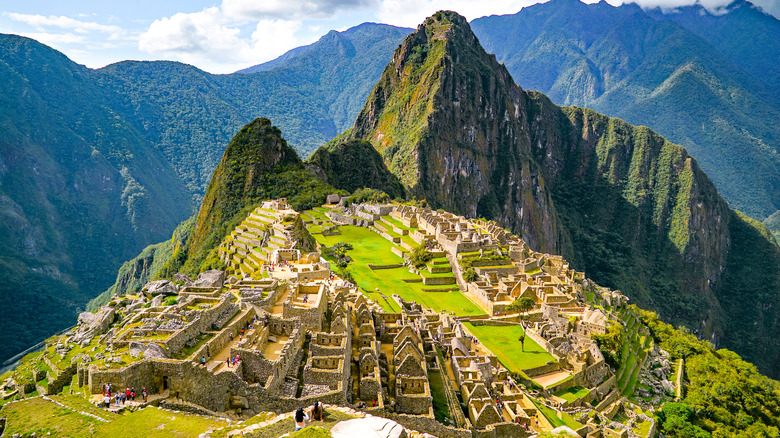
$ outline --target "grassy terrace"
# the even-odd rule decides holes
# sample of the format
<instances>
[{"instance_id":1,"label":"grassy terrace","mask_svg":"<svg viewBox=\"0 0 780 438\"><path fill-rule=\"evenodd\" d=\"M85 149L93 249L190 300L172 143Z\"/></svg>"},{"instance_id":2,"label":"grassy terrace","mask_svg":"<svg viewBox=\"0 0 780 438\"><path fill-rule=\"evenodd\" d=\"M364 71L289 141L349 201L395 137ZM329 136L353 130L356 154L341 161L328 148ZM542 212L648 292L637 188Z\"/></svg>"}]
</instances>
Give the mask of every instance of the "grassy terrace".
<instances>
[{"instance_id":1,"label":"grassy terrace","mask_svg":"<svg viewBox=\"0 0 780 438\"><path fill-rule=\"evenodd\" d=\"M529 397L539 410L552 425L554 429L561 426L567 426L576 431L578 429L583 426L567 413L562 412L562 418L558 418L557 411L546 406L535 399Z\"/></svg>"},{"instance_id":2,"label":"grassy terrace","mask_svg":"<svg viewBox=\"0 0 780 438\"><path fill-rule=\"evenodd\" d=\"M467 322L463 325L475 336L479 339L482 344L489 349L508 370L515 372L544 365L548 362L556 360L528 336L525 339L523 352L518 338L524 333L521 326L476 326Z\"/></svg>"},{"instance_id":3,"label":"grassy terrace","mask_svg":"<svg viewBox=\"0 0 780 438\"><path fill-rule=\"evenodd\" d=\"M581 398L587 395L591 390L584 388L578 386L556 393L555 396L562 398L567 401L573 401Z\"/></svg>"},{"instance_id":4,"label":"grassy terrace","mask_svg":"<svg viewBox=\"0 0 780 438\"><path fill-rule=\"evenodd\" d=\"M371 270L367 264L384 265L403 263L403 259L392 252L393 244L376 233L364 227L350 226L339 226L340 235L326 236L314 234L315 238L323 245L332 246L340 242L352 243L354 249L347 253L353 260L348 269L352 272L357 283L370 298L374 299L387 311L400 311L396 303L390 298L394 293L399 295L405 300L413 300L436 311L444 310L459 315L479 315L484 313L459 291L423 292L423 283L405 283L403 279L420 279L420 277L403 268ZM388 298L383 300L381 294ZM445 275L452 276L451 272Z\"/></svg>"},{"instance_id":5,"label":"grassy terrace","mask_svg":"<svg viewBox=\"0 0 780 438\"><path fill-rule=\"evenodd\" d=\"M382 219L386 222L400 229L405 230L412 230L417 228L415 228L407 227L397 220L388 215L386 216L382 216Z\"/></svg>"}]
</instances>

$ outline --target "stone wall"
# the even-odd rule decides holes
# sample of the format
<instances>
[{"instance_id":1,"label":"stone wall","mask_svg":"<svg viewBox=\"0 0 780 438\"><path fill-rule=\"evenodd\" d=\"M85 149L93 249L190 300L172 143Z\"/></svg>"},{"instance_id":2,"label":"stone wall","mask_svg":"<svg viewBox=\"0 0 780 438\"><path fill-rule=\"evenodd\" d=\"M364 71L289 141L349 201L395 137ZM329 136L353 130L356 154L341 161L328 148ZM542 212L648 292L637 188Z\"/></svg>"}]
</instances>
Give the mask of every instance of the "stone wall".
<instances>
[{"instance_id":1,"label":"stone wall","mask_svg":"<svg viewBox=\"0 0 780 438\"><path fill-rule=\"evenodd\" d=\"M219 353L230 341L230 332L237 336L240 331L240 328L255 317L255 309L251 307L246 310L228 326L223 329L196 351L191 357L198 359L198 358L205 357L208 361L215 355Z\"/></svg>"},{"instance_id":2,"label":"stone wall","mask_svg":"<svg viewBox=\"0 0 780 438\"><path fill-rule=\"evenodd\" d=\"M163 343L169 354L174 354L181 350L187 342L201 334L212 329L212 325L227 308L232 304L228 295L223 296L218 304L209 309L203 311L198 319L192 322L171 336Z\"/></svg>"},{"instance_id":3,"label":"stone wall","mask_svg":"<svg viewBox=\"0 0 780 438\"><path fill-rule=\"evenodd\" d=\"M315 280L322 280L328 278L331 272L327 269L317 269L315 270L299 272L297 274L297 282L307 282Z\"/></svg>"},{"instance_id":4,"label":"stone wall","mask_svg":"<svg viewBox=\"0 0 780 438\"><path fill-rule=\"evenodd\" d=\"M67 368L61 371L56 377L49 375L47 375L49 382L46 386L46 395L55 394L61 392L63 387L71 382L73 378L77 371L77 364L73 363Z\"/></svg>"},{"instance_id":5,"label":"stone wall","mask_svg":"<svg viewBox=\"0 0 780 438\"><path fill-rule=\"evenodd\" d=\"M561 370L560 363L556 362L551 364L547 364L523 370L525 374L529 377L533 377Z\"/></svg>"},{"instance_id":6,"label":"stone wall","mask_svg":"<svg viewBox=\"0 0 780 438\"><path fill-rule=\"evenodd\" d=\"M456 282L454 275L447 277L428 277L422 276L423 284L428 285L444 285L455 284Z\"/></svg>"}]
</instances>

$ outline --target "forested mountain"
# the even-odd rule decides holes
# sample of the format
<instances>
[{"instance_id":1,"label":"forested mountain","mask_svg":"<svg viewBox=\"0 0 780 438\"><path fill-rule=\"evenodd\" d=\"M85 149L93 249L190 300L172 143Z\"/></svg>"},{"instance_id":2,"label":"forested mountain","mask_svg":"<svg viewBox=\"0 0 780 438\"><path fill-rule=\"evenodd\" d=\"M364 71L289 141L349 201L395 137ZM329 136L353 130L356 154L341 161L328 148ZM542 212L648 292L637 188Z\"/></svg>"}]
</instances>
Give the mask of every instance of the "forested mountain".
<instances>
[{"instance_id":1,"label":"forested mountain","mask_svg":"<svg viewBox=\"0 0 780 438\"><path fill-rule=\"evenodd\" d=\"M780 21L744 1L733 3L725 14L713 15L700 6L681 7L670 13L655 10L647 13L633 3L614 7L605 2L587 5L576 0L554 0L526 8L513 15L484 17L473 21L474 31L488 52L493 52L523 88L542 91L558 104L585 106L638 125L646 125L689 150L732 206L755 218L764 219L780 208L780 124L780 99L777 92L780 73Z\"/></svg>"},{"instance_id":2,"label":"forested mountain","mask_svg":"<svg viewBox=\"0 0 780 438\"><path fill-rule=\"evenodd\" d=\"M637 127L580 107L558 107L541 93L524 90L515 84L507 69L484 51L464 19L453 12L441 12L428 19L396 51L360 113L349 136L371 142L411 194L427 199L432 206L473 217L480 216L496 220L540 250L562 254L597 283L624 291L635 303L658 311L666 320L687 325L705 338L740 353L772 376L780 373L780 347L776 336L780 298L780 249L763 225L731 209L688 152L645 127Z\"/></svg>"},{"instance_id":3,"label":"forested mountain","mask_svg":"<svg viewBox=\"0 0 780 438\"><path fill-rule=\"evenodd\" d=\"M298 50L306 59L291 60L289 65L252 74L212 75L191 66L173 62L120 62L95 71L76 64L60 53L31 39L0 34L0 77L4 86L0 98L0 228L6 238L0 240L0 268L5 275L0 290L0 362L75 320L74 313L111 284L120 265L150 244L169 239L177 224L193 213L231 136L257 115L271 116L284 129L293 146L305 156L349 126L393 50L409 30L375 24L366 24L341 32L330 32L315 44Z\"/></svg>"},{"instance_id":4,"label":"forested mountain","mask_svg":"<svg viewBox=\"0 0 780 438\"><path fill-rule=\"evenodd\" d=\"M188 215L190 196L170 164L139 130L108 105L107 91L95 86L93 72L72 62L60 53L29 39L4 35L0 40L0 81L3 85L0 101L0 239L0 269L3 273L0 291L0 360L73 323L76 310L110 282L117 267L146 245L168 238L173 227Z\"/></svg>"}]
</instances>

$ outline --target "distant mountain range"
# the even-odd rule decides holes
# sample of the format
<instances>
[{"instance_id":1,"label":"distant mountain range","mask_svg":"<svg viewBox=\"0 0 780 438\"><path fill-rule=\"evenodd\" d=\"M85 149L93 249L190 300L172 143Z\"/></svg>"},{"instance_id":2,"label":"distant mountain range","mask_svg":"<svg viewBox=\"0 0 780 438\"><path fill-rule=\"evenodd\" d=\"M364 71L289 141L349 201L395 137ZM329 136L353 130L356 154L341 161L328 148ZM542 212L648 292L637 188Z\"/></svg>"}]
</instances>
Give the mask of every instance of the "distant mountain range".
<instances>
[{"instance_id":1,"label":"distant mountain range","mask_svg":"<svg viewBox=\"0 0 780 438\"><path fill-rule=\"evenodd\" d=\"M780 208L780 99L780 21L743 1L732 4L727 14L713 15L699 5L680 8L666 15L659 10L646 12L635 4L614 7L604 2L587 5L575 0L555 0L526 8L514 15L485 17L472 21L474 31L488 52L496 53L498 61L505 64L517 83L525 88L542 91L558 104L584 106L638 125L646 125L689 150L732 206L761 221Z\"/></svg>"},{"instance_id":2,"label":"distant mountain range","mask_svg":"<svg viewBox=\"0 0 780 438\"><path fill-rule=\"evenodd\" d=\"M72 321L74 312L111 284L118 266L151 243L169 239L176 224L193 213L229 140L243 125L258 116L269 117L302 158L352 125L393 51L412 30L368 23L342 32L331 31L314 44L292 50L276 60L228 75L211 75L193 67L173 62L120 62L95 71L76 64L58 52L32 40L10 35L0 35L0 76L4 82L0 105L0 226L10 238L0 241L2 266L9 274L0 292L0 346L0 360ZM522 87L547 92L556 103L582 105L650 127L688 148L730 204L761 220L780 208L777 163L778 118L778 21L743 2L733 4L729 13L714 17L697 6L679 9L672 15L631 6L585 5L573 0L558 0L530 7L513 16L487 17L473 21L474 31L489 52L493 52Z\"/></svg>"}]
</instances>

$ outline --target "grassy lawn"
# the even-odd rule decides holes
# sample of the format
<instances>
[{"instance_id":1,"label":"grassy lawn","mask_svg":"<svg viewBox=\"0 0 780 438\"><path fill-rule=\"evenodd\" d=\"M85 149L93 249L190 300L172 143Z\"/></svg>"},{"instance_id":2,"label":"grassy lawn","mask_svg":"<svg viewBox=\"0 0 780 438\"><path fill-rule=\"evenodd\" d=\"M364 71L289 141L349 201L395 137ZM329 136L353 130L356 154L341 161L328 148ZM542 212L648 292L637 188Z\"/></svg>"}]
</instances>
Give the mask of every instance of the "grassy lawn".
<instances>
[{"instance_id":1,"label":"grassy lawn","mask_svg":"<svg viewBox=\"0 0 780 438\"><path fill-rule=\"evenodd\" d=\"M398 228L404 230L412 230L413 228L408 227L404 225L399 221L395 219L388 215L387 216L383 216L381 217L385 222L389 223Z\"/></svg>"},{"instance_id":2,"label":"grassy lawn","mask_svg":"<svg viewBox=\"0 0 780 438\"><path fill-rule=\"evenodd\" d=\"M402 263L403 259L392 252L393 244L376 233L364 227L350 226L339 226L341 234L331 236L313 235L323 245L332 246L339 242L348 242L355 248L347 253L353 260L348 269L353 275L357 283L369 297L376 300L384 308L389 311L401 311L390 298L395 292L405 300L413 300L436 311L444 310L454 312L458 315L478 315L484 313L459 291L427 293L422 291L423 283L407 283L402 280L419 278L404 268L373 270L369 269L367 264L386 265ZM384 300L376 290L377 289L389 299ZM451 272L445 275L452 276Z\"/></svg>"},{"instance_id":3,"label":"grassy lawn","mask_svg":"<svg viewBox=\"0 0 780 438\"><path fill-rule=\"evenodd\" d=\"M571 401L576 400L585 396L591 391L587 389L577 386L554 394L558 397L562 398L567 401Z\"/></svg>"},{"instance_id":4,"label":"grassy lawn","mask_svg":"<svg viewBox=\"0 0 780 438\"><path fill-rule=\"evenodd\" d=\"M576 431L578 429L582 427L582 424L578 423L575 419L565 412L562 412L562 418L558 418L556 411L546 406L534 399L530 398L539 410L552 425L554 429L561 426L567 426Z\"/></svg>"},{"instance_id":5,"label":"grassy lawn","mask_svg":"<svg viewBox=\"0 0 780 438\"><path fill-rule=\"evenodd\" d=\"M523 333L522 326L475 326L468 322L463 325L488 348L508 370L515 372L544 365L549 361L554 361L553 357L529 337L525 338L524 351L521 350L521 345L518 339Z\"/></svg>"},{"instance_id":6,"label":"grassy lawn","mask_svg":"<svg viewBox=\"0 0 780 438\"><path fill-rule=\"evenodd\" d=\"M97 428L97 436L111 436L131 438L195 437L209 429L214 429L228 425L226 421L220 421L205 417L181 413L174 413L155 408L149 407L143 410L123 415L115 421L104 424Z\"/></svg>"},{"instance_id":7,"label":"grassy lawn","mask_svg":"<svg viewBox=\"0 0 780 438\"><path fill-rule=\"evenodd\" d=\"M638 427L633 430L634 433L642 437L647 437L650 430L650 428L652 424L650 421L640 422L638 426Z\"/></svg>"},{"instance_id":8,"label":"grassy lawn","mask_svg":"<svg viewBox=\"0 0 780 438\"><path fill-rule=\"evenodd\" d=\"M316 220L319 221L329 221L329 219L325 214L320 211L315 209L316 210L309 210L304 213L305 214L311 218Z\"/></svg>"},{"instance_id":9,"label":"grassy lawn","mask_svg":"<svg viewBox=\"0 0 780 438\"><path fill-rule=\"evenodd\" d=\"M0 417L4 417L7 421L6 428L4 432L5 436L10 436L17 434L24 436L45 436L49 436L92 437L95 430L105 423L89 416L79 414L70 409L58 405L40 398L32 398L6 405L0 412Z\"/></svg>"}]
</instances>

